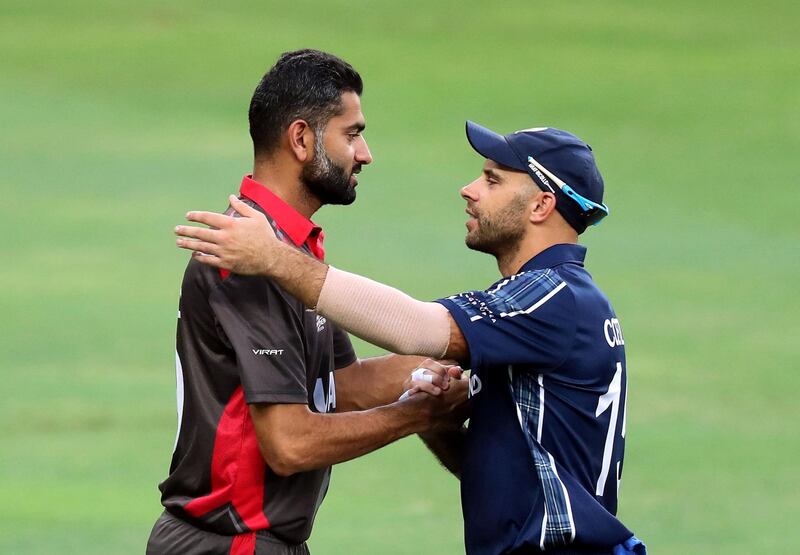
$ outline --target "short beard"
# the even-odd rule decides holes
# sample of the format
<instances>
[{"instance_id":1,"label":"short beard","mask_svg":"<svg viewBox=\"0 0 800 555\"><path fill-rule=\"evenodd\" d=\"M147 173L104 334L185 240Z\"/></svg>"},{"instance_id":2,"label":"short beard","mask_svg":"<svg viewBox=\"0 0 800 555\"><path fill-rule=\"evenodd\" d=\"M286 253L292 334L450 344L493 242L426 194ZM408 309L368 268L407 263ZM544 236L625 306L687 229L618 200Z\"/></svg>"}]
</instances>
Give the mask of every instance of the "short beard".
<instances>
[{"instance_id":1,"label":"short beard","mask_svg":"<svg viewBox=\"0 0 800 555\"><path fill-rule=\"evenodd\" d=\"M473 231L468 233L465 239L466 246L471 249L489 254L499 258L513 254L519 250L520 242L526 232L522 217L527 209L527 200L530 196L526 194L519 194L514 197L506 208L498 216L491 220L482 215L478 214L477 221L477 228Z\"/></svg>"},{"instance_id":2,"label":"short beard","mask_svg":"<svg viewBox=\"0 0 800 555\"><path fill-rule=\"evenodd\" d=\"M323 129L315 130L314 155L313 159L302 168L300 178L310 193L316 197L323 205L348 205L353 203L356 197L355 187L351 185L350 178L345 169L333 162L328 156L323 143Z\"/></svg>"}]
</instances>

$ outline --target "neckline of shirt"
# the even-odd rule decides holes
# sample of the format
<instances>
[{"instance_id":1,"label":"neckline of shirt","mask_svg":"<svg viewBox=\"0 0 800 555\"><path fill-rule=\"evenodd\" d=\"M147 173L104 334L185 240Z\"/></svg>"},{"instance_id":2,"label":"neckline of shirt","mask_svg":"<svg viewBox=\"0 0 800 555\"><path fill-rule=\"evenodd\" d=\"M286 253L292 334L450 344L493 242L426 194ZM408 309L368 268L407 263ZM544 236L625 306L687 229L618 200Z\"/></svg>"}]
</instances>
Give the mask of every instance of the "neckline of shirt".
<instances>
[{"instance_id":1,"label":"neckline of shirt","mask_svg":"<svg viewBox=\"0 0 800 555\"><path fill-rule=\"evenodd\" d=\"M275 223L298 248L307 243L316 257L320 259L324 259L324 251L322 247L324 236L322 228L304 216L274 193L266 186L253 179L251 175L244 175L240 189L240 195L249 199L256 203L273 219Z\"/></svg>"},{"instance_id":2,"label":"neckline of shirt","mask_svg":"<svg viewBox=\"0 0 800 555\"><path fill-rule=\"evenodd\" d=\"M520 271L528 271L545 269L567 263L572 263L583 267L586 254L586 247L576 244L557 244L549 247L536 255L523 265Z\"/></svg>"}]
</instances>

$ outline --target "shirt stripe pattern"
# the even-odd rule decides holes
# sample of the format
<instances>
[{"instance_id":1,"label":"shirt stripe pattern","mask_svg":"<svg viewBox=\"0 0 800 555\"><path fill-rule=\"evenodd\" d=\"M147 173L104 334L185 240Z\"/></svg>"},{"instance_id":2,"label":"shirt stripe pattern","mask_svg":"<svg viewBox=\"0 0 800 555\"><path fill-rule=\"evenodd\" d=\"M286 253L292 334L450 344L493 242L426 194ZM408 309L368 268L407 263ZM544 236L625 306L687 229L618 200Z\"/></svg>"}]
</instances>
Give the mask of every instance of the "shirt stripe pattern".
<instances>
[{"instance_id":1,"label":"shirt stripe pattern","mask_svg":"<svg viewBox=\"0 0 800 555\"><path fill-rule=\"evenodd\" d=\"M486 318L493 322L500 318L514 317L523 314L529 314L541 306L567 285L552 269L541 270L528 271L513 275L499 282L484 292L468 292L450 297L470 318L472 322Z\"/></svg>"},{"instance_id":2,"label":"shirt stripe pattern","mask_svg":"<svg viewBox=\"0 0 800 555\"><path fill-rule=\"evenodd\" d=\"M576 531L572 513L571 503L566 488L558 475L553 457L541 444L542 423L544 418L545 394L542 375L537 376L527 371L515 372L509 367L511 390L517 409L517 413L530 450L533 457L535 466L542 488L545 506L540 543L540 549L570 544L574 540Z\"/></svg>"}]
</instances>

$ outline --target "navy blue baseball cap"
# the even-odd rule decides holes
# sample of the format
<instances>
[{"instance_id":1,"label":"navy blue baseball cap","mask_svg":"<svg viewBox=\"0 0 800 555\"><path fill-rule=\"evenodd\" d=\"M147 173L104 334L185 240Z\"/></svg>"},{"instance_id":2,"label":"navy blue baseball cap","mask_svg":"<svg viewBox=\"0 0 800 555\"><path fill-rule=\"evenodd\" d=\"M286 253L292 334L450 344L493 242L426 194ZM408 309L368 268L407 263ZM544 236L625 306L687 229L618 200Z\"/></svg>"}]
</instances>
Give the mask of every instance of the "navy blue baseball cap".
<instances>
[{"instance_id":1,"label":"navy blue baseball cap","mask_svg":"<svg viewBox=\"0 0 800 555\"><path fill-rule=\"evenodd\" d=\"M527 172L537 186L556 195L556 208L564 218L578 233L582 233L588 225L597 225L610 211L603 203L604 183L595 161L591 147L575 135L559 129L546 127L525 129L506 135L496 133L471 121L466 121L467 137L473 149L486 158L513 169Z\"/></svg>"}]
</instances>

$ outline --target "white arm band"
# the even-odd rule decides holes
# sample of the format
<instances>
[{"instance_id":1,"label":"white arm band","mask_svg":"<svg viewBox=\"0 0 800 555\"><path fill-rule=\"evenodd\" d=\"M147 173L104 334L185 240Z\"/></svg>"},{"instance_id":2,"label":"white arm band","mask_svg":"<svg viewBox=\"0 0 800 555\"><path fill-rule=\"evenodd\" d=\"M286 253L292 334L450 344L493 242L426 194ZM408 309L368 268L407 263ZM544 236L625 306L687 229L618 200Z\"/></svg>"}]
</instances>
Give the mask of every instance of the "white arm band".
<instances>
[{"instance_id":1,"label":"white arm band","mask_svg":"<svg viewBox=\"0 0 800 555\"><path fill-rule=\"evenodd\" d=\"M438 303L419 301L396 289L361 276L336 269L330 266L317 302L317 311L360 338L398 354L415 354L439 359L443 358L448 346L450 335L449 311Z\"/></svg>"}]
</instances>

